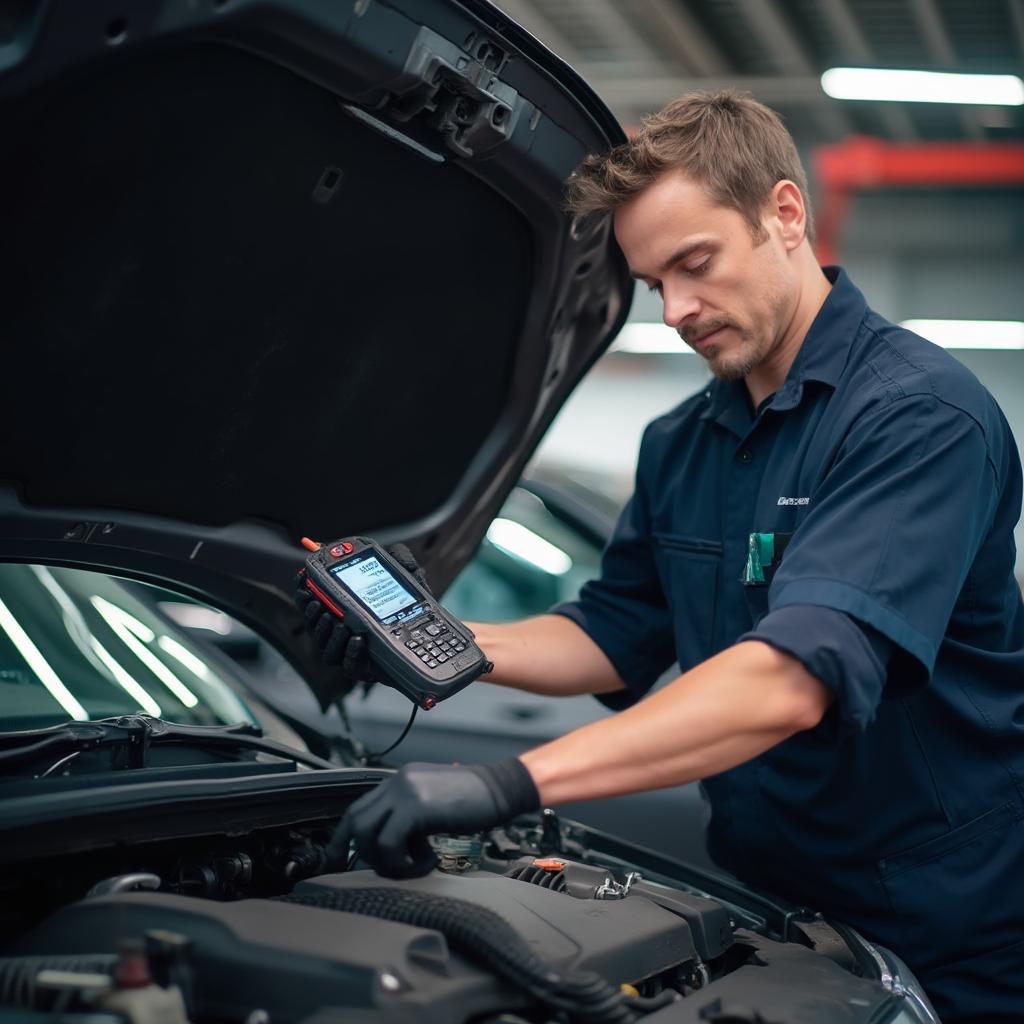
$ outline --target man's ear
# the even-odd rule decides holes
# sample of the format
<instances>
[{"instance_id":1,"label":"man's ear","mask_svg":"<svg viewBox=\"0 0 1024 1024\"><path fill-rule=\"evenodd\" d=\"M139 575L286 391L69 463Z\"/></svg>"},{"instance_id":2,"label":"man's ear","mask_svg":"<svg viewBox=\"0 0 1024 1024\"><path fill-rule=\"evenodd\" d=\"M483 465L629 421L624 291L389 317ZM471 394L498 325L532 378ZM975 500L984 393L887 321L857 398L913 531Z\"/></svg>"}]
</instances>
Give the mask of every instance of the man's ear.
<instances>
[{"instance_id":1,"label":"man's ear","mask_svg":"<svg viewBox=\"0 0 1024 1024\"><path fill-rule=\"evenodd\" d=\"M787 251L794 251L806 238L806 211L802 194L798 186L787 178L778 182L773 188L768 206L768 217L776 221L776 225Z\"/></svg>"}]
</instances>

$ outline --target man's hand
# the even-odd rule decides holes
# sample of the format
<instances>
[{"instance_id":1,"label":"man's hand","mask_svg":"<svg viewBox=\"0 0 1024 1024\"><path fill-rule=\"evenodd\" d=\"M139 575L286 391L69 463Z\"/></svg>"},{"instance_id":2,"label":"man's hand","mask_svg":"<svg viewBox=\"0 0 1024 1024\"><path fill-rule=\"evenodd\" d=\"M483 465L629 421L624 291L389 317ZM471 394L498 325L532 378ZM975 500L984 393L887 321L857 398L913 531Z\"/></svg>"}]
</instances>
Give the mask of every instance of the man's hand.
<instances>
[{"instance_id":1,"label":"man's hand","mask_svg":"<svg viewBox=\"0 0 1024 1024\"><path fill-rule=\"evenodd\" d=\"M366 647L366 631L354 622L340 620L323 606L306 587L304 570L296 576L293 598L298 609L302 612L307 628L317 642L325 663L338 666L344 679L352 686L359 681L372 682L377 680L378 674L369 659ZM394 544L386 549L417 581L426 593L430 593L425 573L405 544Z\"/></svg>"},{"instance_id":2,"label":"man's hand","mask_svg":"<svg viewBox=\"0 0 1024 1024\"><path fill-rule=\"evenodd\" d=\"M496 764L468 766L410 763L372 792L362 797L348 810L328 846L327 865L344 868L350 841L354 839L358 855L384 876L396 878L418 877L427 873L438 863L426 837L435 833L468 834L483 831L539 807L539 795L530 773L518 759L512 758Z\"/></svg>"}]
</instances>

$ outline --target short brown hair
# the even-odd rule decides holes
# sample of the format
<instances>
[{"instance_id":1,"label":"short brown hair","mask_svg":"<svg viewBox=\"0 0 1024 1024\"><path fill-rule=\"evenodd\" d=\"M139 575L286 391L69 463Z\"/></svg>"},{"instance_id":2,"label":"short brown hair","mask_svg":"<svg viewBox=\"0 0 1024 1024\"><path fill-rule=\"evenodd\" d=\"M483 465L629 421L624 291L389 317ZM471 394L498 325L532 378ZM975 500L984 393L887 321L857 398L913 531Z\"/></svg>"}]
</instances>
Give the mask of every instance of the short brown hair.
<instances>
[{"instance_id":1,"label":"short brown hair","mask_svg":"<svg viewBox=\"0 0 1024 1024\"><path fill-rule=\"evenodd\" d=\"M792 138L777 114L745 93L726 91L714 93L690 93L671 102L658 113L646 117L632 139L607 153L588 156L568 181L567 210L579 217L612 212L652 184L663 172L677 167L706 189L713 202L735 209L745 218L756 241L764 240L760 214L774 186L783 179L793 180L802 194L807 214L806 236L813 243L814 229L806 176Z\"/></svg>"}]
</instances>

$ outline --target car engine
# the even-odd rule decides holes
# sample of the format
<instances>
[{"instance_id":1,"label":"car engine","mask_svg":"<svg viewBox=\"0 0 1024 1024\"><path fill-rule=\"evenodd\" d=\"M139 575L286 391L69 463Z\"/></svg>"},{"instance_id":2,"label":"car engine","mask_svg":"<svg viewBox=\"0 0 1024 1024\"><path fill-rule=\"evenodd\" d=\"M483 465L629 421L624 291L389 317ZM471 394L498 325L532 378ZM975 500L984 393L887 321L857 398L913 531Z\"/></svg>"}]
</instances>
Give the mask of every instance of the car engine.
<instances>
[{"instance_id":1,"label":"car engine","mask_svg":"<svg viewBox=\"0 0 1024 1024\"><path fill-rule=\"evenodd\" d=\"M854 955L823 922L807 921L784 939L756 915L653 871L630 870L623 861L594 852L586 829L562 823L549 811L479 837L435 837L439 868L423 878L395 881L358 868L324 874L322 852L330 831L319 825L257 830L247 834L105 849L33 866L15 884L10 873L2 884L7 941L0 951L0 1021L52 1021L55 1010L66 1024L214 1024L326 1024L337 1022L524 1024L558 1020L624 1024L636 1020L738 1022L887 1020L898 999L875 981L862 977Z\"/></svg>"}]
</instances>

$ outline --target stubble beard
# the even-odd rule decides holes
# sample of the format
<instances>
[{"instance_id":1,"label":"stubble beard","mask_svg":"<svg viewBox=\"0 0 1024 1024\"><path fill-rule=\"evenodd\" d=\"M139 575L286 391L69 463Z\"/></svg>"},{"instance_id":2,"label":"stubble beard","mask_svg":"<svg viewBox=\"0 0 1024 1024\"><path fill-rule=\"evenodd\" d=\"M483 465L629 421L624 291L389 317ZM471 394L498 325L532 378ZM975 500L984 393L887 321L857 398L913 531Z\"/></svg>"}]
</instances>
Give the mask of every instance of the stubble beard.
<instances>
[{"instance_id":1,"label":"stubble beard","mask_svg":"<svg viewBox=\"0 0 1024 1024\"><path fill-rule=\"evenodd\" d=\"M709 345L702 349L693 348L705 361L712 374L719 379L729 381L742 379L762 362L770 346L766 340L755 337L733 324L724 322L702 327L700 337L723 327L729 327L739 335L738 343L730 347L716 343ZM682 340L694 347L683 331L679 331Z\"/></svg>"},{"instance_id":2,"label":"stubble beard","mask_svg":"<svg viewBox=\"0 0 1024 1024\"><path fill-rule=\"evenodd\" d=\"M739 351L725 353L721 345L712 345L699 354L703 355L712 374L719 379L726 381L733 381L743 379L763 361L768 347L764 342L741 336Z\"/></svg>"}]
</instances>

